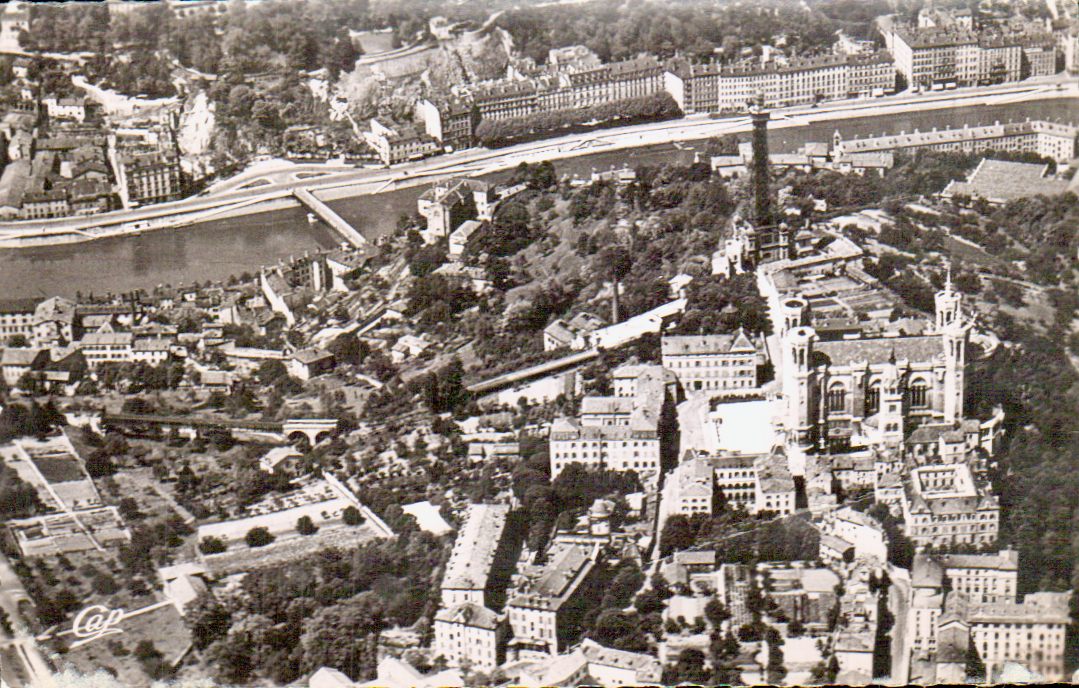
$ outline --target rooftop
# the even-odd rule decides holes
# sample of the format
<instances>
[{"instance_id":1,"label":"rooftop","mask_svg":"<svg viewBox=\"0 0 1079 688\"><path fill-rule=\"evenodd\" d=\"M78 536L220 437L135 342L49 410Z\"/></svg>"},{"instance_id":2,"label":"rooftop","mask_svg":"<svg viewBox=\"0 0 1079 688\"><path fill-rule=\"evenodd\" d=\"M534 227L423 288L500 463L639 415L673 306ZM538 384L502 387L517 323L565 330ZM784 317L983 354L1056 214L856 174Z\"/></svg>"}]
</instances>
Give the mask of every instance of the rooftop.
<instances>
[{"instance_id":1,"label":"rooftop","mask_svg":"<svg viewBox=\"0 0 1079 688\"><path fill-rule=\"evenodd\" d=\"M1065 193L1068 189L1068 181L1048 177L1048 165L1006 161L986 158L982 160L966 181L951 181L940 194L946 198L965 196L972 198L983 198L991 203L1002 204L1015 199L1039 195L1052 195Z\"/></svg>"},{"instance_id":2,"label":"rooftop","mask_svg":"<svg viewBox=\"0 0 1079 688\"><path fill-rule=\"evenodd\" d=\"M469 507L468 514L464 524L459 532L447 564L441 587L445 589L482 589L486 587L491 565L499 543L509 509L507 505L485 504L474 504Z\"/></svg>"}]
</instances>

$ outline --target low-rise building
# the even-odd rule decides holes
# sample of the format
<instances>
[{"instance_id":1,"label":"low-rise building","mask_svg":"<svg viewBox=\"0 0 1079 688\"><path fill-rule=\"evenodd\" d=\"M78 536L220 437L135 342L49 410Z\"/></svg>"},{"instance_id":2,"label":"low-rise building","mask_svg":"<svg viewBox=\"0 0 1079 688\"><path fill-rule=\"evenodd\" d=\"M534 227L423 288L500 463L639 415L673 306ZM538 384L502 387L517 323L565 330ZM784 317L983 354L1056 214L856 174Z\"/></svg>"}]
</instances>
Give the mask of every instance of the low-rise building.
<instances>
[{"instance_id":1,"label":"low-rise building","mask_svg":"<svg viewBox=\"0 0 1079 688\"><path fill-rule=\"evenodd\" d=\"M496 202L495 194L491 186L485 182L470 179L458 178L438 182L421 194L417 201L418 213L426 219L426 234L433 239L439 239L448 236L464 222L475 219L488 221L492 218Z\"/></svg>"},{"instance_id":2,"label":"low-rise building","mask_svg":"<svg viewBox=\"0 0 1079 688\"><path fill-rule=\"evenodd\" d=\"M438 149L438 143L426 133L421 133L411 126L398 124L391 122L384 123L372 118L369 131L364 132L365 141L374 149L384 164L391 165L411 160L418 160L436 153Z\"/></svg>"},{"instance_id":3,"label":"low-rise building","mask_svg":"<svg viewBox=\"0 0 1079 688\"><path fill-rule=\"evenodd\" d=\"M545 327L543 338L545 351L551 351L563 348L568 348L574 350L583 350L592 347L592 333L602 328L607 323L595 315L587 312L583 312L576 315L568 321L560 318L553 321Z\"/></svg>"},{"instance_id":4,"label":"low-rise building","mask_svg":"<svg viewBox=\"0 0 1079 688\"><path fill-rule=\"evenodd\" d=\"M471 238L485 226L485 223L477 220L467 220L459 225L449 236L449 244L448 253L451 259L456 259L461 257L464 253Z\"/></svg>"},{"instance_id":5,"label":"low-rise building","mask_svg":"<svg viewBox=\"0 0 1079 688\"><path fill-rule=\"evenodd\" d=\"M1039 195L1058 195L1069 191L1069 181L1049 176L1049 166L1045 164L1036 164L989 159L987 158L980 161L977 167L970 173L965 181L952 180L940 193L940 197L957 202L961 200L970 201L984 200L992 205L1002 205L1017 199Z\"/></svg>"},{"instance_id":6,"label":"low-rise building","mask_svg":"<svg viewBox=\"0 0 1079 688\"><path fill-rule=\"evenodd\" d=\"M305 349L296 352L288 359L287 366L290 374L303 381L307 381L312 378L330 371L335 367L336 361L334 354L328 351L313 349Z\"/></svg>"}]
</instances>

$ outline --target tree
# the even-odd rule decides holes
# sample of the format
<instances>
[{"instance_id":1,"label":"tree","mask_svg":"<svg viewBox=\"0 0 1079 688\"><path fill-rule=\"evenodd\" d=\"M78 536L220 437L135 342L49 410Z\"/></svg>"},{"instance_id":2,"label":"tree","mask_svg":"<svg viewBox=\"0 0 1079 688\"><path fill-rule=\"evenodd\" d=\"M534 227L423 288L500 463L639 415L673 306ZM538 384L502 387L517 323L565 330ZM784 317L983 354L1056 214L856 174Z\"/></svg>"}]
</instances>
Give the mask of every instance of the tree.
<instances>
[{"instance_id":1,"label":"tree","mask_svg":"<svg viewBox=\"0 0 1079 688\"><path fill-rule=\"evenodd\" d=\"M115 593L119 590L119 586L114 578L107 574L100 574L93 579L91 587L94 592L100 595L111 595Z\"/></svg>"},{"instance_id":2,"label":"tree","mask_svg":"<svg viewBox=\"0 0 1079 688\"><path fill-rule=\"evenodd\" d=\"M253 548L266 546L273 542L275 538L266 527L254 527L248 531L245 537L245 542L248 546Z\"/></svg>"},{"instance_id":3,"label":"tree","mask_svg":"<svg viewBox=\"0 0 1079 688\"><path fill-rule=\"evenodd\" d=\"M87 472L91 478L100 478L112 475L116 472L116 468L112 461L111 455L106 447L99 447L92 452L87 458L85 462L85 467Z\"/></svg>"},{"instance_id":4,"label":"tree","mask_svg":"<svg viewBox=\"0 0 1079 688\"><path fill-rule=\"evenodd\" d=\"M352 332L347 332L339 335L332 340L327 348L334 356L337 361L347 364L362 364L370 352L370 348L367 343L361 340Z\"/></svg>"},{"instance_id":5,"label":"tree","mask_svg":"<svg viewBox=\"0 0 1079 688\"><path fill-rule=\"evenodd\" d=\"M685 648L679 654L675 664L671 667L669 676L665 676L665 683L671 684L684 682L697 685L708 683L710 677L708 672L705 668L705 656L703 652L695 648Z\"/></svg>"},{"instance_id":6,"label":"tree","mask_svg":"<svg viewBox=\"0 0 1079 688\"><path fill-rule=\"evenodd\" d=\"M350 505L343 510L342 515L343 521L346 525L355 526L362 525L366 520L358 508Z\"/></svg>"},{"instance_id":7,"label":"tree","mask_svg":"<svg viewBox=\"0 0 1079 688\"><path fill-rule=\"evenodd\" d=\"M191 629L193 642L196 649L203 650L217 640L226 637L231 621L231 612L209 595L201 595L186 608L185 620Z\"/></svg>"},{"instance_id":8,"label":"tree","mask_svg":"<svg viewBox=\"0 0 1079 688\"><path fill-rule=\"evenodd\" d=\"M227 547L222 539L212 536L205 536L199 544L199 548L202 553L206 555L220 553L226 551Z\"/></svg>"},{"instance_id":9,"label":"tree","mask_svg":"<svg viewBox=\"0 0 1079 688\"><path fill-rule=\"evenodd\" d=\"M374 667L377 660L377 635L386 625L384 608L377 594L373 592L365 592L344 603L321 609L304 624L304 632L300 638L306 671L312 671L323 666L338 669L354 680L373 674Z\"/></svg>"},{"instance_id":10,"label":"tree","mask_svg":"<svg viewBox=\"0 0 1079 688\"><path fill-rule=\"evenodd\" d=\"M342 28L334 39L329 49L325 52L323 65L327 70L332 80L336 80L342 72L351 72L354 68L356 62L363 53L353 42L347 28Z\"/></svg>"},{"instance_id":11,"label":"tree","mask_svg":"<svg viewBox=\"0 0 1079 688\"><path fill-rule=\"evenodd\" d=\"M687 517L681 514L675 514L667 519L660 537L660 553L663 558L677 551L687 549L693 545L695 541L693 530Z\"/></svg>"},{"instance_id":12,"label":"tree","mask_svg":"<svg viewBox=\"0 0 1079 688\"><path fill-rule=\"evenodd\" d=\"M296 525L297 532L303 535L312 535L319 530L308 515L304 515L299 518Z\"/></svg>"},{"instance_id":13,"label":"tree","mask_svg":"<svg viewBox=\"0 0 1079 688\"><path fill-rule=\"evenodd\" d=\"M704 615L714 628L719 629L723 622L731 618L731 614L717 596L713 597L706 605L704 609Z\"/></svg>"}]
</instances>

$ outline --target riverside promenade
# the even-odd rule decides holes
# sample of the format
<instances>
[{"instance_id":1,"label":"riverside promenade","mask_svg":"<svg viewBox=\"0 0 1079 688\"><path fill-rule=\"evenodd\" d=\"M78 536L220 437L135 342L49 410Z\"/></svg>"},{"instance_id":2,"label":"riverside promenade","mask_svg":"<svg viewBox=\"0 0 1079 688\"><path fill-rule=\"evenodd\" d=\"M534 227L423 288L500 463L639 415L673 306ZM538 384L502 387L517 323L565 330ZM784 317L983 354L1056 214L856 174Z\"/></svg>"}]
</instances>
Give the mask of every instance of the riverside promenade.
<instances>
[{"instance_id":1,"label":"riverside promenade","mask_svg":"<svg viewBox=\"0 0 1079 688\"><path fill-rule=\"evenodd\" d=\"M104 237L139 234L150 230L192 224L209 219L256 213L297 205L296 190L319 192L323 202L421 185L449 176L475 176L510 169L523 162L532 163L747 132L752 128L748 115L714 118L700 114L682 119L594 131L515 145L499 149L472 149L389 168L369 168L323 174L300 179L293 168L237 174L238 186L229 183L228 190L140 208L82 217L0 223L0 248L22 247L79 242ZM780 129L846 119L1061 98L1079 98L1079 85L1062 74L1047 78L986 88L971 88L947 92L830 102L816 107L781 108L773 113L772 129Z\"/></svg>"}]
</instances>

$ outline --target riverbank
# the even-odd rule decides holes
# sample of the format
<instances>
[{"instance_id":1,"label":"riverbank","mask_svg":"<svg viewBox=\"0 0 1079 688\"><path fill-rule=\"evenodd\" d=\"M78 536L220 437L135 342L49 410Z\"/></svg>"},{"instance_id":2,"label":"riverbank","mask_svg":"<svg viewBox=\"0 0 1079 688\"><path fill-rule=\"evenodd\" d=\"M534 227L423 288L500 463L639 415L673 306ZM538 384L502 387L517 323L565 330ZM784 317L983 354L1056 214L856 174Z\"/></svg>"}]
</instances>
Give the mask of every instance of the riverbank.
<instances>
[{"instance_id":1,"label":"riverbank","mask_svg":"<svg viewBox=\"0 0 1079 688\"><path fill-rule=\"evenodd\" d=\"M0 250L0 292L5 298L73 296L76 291L100 293L153 288L157 285L223 280L306 252L338 246L341 240L321 224L309 225L305 212L289 199L281 199L280 205L258 206L259 214L249 214L254 208L224 211L184 227L143 232L137 236L116 236L85 242ZM1023 120L1029 117L1079 123L1079 98L1056 97L971 107L969 101L959 107L874 116L873 112L838 121L833 117L818 118L816 111L793 123L777 113L770 148L777 153L791 153L809 141L829 141L837 128L845 139L909 131ZM448 175L441 169L401 181L344 185L317 193L333 210L371 241L395 229L399 214L415 212L417 199L435 175ZM707 154L703 136L676 145L670 142L641 146L594 146L555 164L559 175L586 177L593 171L625 166L684 164ZM493 182L501 181L520 160L513 159L497 166L472 165L472 174ZM682 123L687 126L699 121L691 119Z\"/></svg>"},{"instance_id":2,"label":"riverbank","mask_svg":"<svg viewBox=\"0 0 1079 688\"><path fill-rule=\"evenodd\" d=\"M306 188L325 202L407 188L452 176L478 176L510 169L520 164L587 156L598 153L705 139L715 136L748 132L752 128L746 115L714 119L704 116L694 116L680 120L595 131L495 150L471 150L427 160L389 170L358 170L299 180L285 176L286 181L231 191L220 196L202 196L125 212L116 212L95 216L41 221L25 227L25 223L0 223L0 248L18 248L79 242L194 224L210 217L228 217L261 212L284 205L264 205L261 201L274 201L290 196L294 188ZM803 107L775 110L771 127L778 130L853 119L1032 101L1079 98L1079 84L1062 82L1058 79L1000 87L915 96L900 95L891 98L832 102L815 108Z\"/></svg>"}]
</instances>

